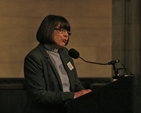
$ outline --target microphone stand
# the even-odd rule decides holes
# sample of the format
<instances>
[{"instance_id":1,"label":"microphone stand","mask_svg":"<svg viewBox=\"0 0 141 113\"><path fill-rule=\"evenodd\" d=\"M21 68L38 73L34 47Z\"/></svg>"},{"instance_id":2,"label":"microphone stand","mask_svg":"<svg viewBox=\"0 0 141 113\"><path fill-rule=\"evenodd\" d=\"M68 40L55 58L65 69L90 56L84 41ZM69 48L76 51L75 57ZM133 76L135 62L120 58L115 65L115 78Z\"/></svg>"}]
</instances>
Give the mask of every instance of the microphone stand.
<instances>
[{"instance_id":1,"label":"microphone stand","mask_svg":"<svg viewBox=\"0 0 141 113\"><path fill-rule=\"evenodd\" d=\"M113 79L119 79L119 75L118 70L115 65L115 64L116 63L112 64L115 75L114 77L113 75Z\"/></svg>"},{"instance_id":2,"label":"microphone stand","mask_svg":"<svg viewBox=\"0 0 141 113\"><path fill-rule=\"evenodd\" d=\"M125 69L126 72L127 70L122 63L118 60L114 60L107 63L103 63L95 62L88 61L79 56L79 58L87 63L95 64L102 65L112 65L113 66L113 70L115 75L113 76L113 80L118 80L120 77L120 75L118 71L121 69ZM116 68L116 65L115 67L116 63L120 62L123 66L125 68ZM129 70L130 74L133 74L130 72Z\"/></svg>"}]
</instances>

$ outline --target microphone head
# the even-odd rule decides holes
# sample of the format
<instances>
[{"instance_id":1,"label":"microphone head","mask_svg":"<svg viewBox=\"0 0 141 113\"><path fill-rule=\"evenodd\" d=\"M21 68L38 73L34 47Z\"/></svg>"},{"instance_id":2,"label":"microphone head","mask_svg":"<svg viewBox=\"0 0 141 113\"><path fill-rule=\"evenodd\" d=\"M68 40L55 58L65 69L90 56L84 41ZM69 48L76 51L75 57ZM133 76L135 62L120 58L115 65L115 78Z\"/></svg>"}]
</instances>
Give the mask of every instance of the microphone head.
<instances>
[{"instance_id":1,"label":"microphone head","mask_svg":"<svg viewBox=\"0 0 141 113\"><path fill-rule=\"evenodd\" d=\"M80 56L79 52L72 48L68 51L68 52L71 57L75 59L79 58Z\"/></svg>"}]
</instances>

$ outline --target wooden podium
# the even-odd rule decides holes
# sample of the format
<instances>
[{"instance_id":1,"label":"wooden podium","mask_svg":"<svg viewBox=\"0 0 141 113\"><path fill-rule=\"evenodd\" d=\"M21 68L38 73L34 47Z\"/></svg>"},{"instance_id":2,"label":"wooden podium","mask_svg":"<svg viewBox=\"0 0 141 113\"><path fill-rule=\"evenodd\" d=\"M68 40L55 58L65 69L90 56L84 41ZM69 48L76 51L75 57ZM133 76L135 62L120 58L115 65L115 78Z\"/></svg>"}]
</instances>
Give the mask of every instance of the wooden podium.
<instances>
[{"instance_id":1,"label":"wooden podium","mask_svg":"<svg viewBox=\"0 0 141 113\"><path fill-rule=\"evenodd\" d=\"M121 78L118 80L110 83L102 87L95 90L90 93L73 100L69 101L66 108L67 112L68 113L141 113L141 74L138 74L130 76Z\"/></svg>"}]
</instances>

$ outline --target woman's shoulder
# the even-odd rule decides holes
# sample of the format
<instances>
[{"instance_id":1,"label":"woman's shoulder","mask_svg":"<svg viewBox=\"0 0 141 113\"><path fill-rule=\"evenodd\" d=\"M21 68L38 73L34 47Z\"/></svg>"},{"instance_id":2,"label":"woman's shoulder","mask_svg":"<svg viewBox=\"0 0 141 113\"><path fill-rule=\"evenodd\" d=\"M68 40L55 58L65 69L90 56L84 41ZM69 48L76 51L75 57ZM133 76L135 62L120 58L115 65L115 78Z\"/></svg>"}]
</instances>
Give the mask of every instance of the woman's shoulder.
<instances>
[{"instance_id":1,"label":"woman's shoulder","mask_svg":"<svg viewBox=\"0 0 141 113\"><path fill-rule=\"evenodd\" d=\"M40 44L31 50L29 52L26 56L27 57L39 57L44 55L42 53L46 54L45 48L41 45Z\"/></svg>"}]
</instances>

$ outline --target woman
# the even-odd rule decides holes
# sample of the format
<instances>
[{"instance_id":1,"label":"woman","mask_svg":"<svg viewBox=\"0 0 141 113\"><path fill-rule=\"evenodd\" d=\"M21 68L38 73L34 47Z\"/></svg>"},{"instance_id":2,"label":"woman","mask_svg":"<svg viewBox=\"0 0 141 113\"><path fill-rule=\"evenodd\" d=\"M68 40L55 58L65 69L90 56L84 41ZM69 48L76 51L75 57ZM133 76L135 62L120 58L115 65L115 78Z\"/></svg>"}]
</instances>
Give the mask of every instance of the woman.
<instances>
[{"instance_id":1,"label":"woman","mask_svg":"<svg viewBox=\"0 0 141 113\"><path fill-rule=\"evenodd\" d=\"M64 17L55 15L47 15L43 20L37 32L36 38L39 43L39 45L31 51L29 52L25 58L24 65L24 74L26 82L27 102L26 109L26 113L65 113L65 105L68 100L74 99L83 95L92 91L90 89L86 89L85 90L78 78L74 64L73 60L71 58L68 54L68 50L65 46L67 45L69 40L69 36L71 35L71 30L70 26L68 22Z\"/></svg>"}]
</instances>

